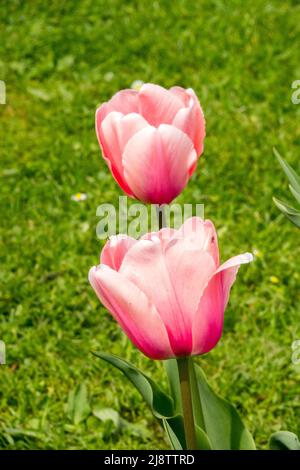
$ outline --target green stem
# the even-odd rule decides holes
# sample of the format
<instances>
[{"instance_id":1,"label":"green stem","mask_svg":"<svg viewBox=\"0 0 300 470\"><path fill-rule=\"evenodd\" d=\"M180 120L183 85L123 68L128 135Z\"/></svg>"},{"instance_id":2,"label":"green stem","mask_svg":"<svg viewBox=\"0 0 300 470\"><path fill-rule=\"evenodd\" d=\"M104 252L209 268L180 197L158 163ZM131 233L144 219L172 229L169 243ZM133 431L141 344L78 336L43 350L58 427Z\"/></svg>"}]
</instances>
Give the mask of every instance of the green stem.
<instances>
[{"instance_id":1,"label":"green stem","mask_svg":"<svg viewBox=\"0 0 300 470\"><path fill-rule=\"evenodd\" d=\"M179 375L181 394L183 414L185 435L186 441L186 445L188 450L195 450L197 447L193 412L191 390L190 376L189 365L189 358L187 357L177 358L177 360Z\"/></svg>"},{"instance_id":2,"label":"green stem","mask_svg":"<svg viewBox=\"0 0 300 470\"><path fill-rule=\"evenodd\" d=\"M200 391L198 387L196 374L194 361L192 357L190 359L190 376L191 386L193 401L193 406L194 414L197 418L197 424L201 427L205 433L206 431L206 427L204 417L201 400L200 393Z\"/></svg>"},{"instance_id":3,"label":"green stem","mask_svg":"<svg viewBox=\"0 0 300 470\"><path fill-rule=\"evenodd\" d=\"M164 205L157 205L156 207L158 223L159 230L165 227L166 227L165 206L164 208Z\"/></svg>"}]
</instances>

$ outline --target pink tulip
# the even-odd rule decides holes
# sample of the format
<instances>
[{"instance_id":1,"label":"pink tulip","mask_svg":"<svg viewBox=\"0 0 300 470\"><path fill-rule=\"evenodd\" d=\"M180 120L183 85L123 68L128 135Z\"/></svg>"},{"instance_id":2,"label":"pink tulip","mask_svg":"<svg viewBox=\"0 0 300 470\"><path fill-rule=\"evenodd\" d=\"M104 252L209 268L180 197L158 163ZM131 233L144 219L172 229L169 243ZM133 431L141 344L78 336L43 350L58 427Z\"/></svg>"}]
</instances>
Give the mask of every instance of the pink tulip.
<instances>
[{"instance_id":1,"label":"pink tulip","mask_svg":"<svg viewBox=\"0 0 300 470\"><path fill-rule=\"evenodd\" d=\"M203 145L205 134L205 120L200 104L193 90L174 87L169 90L154 84L145 84L138 90L123 90L117 93L106 103L102 104L96 113L96 130L99 143L105 160L118 184L129 195L146 203L162 204L169 203L183 190L196 167L197 160L203 151Z\"/></svg>"},{"instance_id":2,"label":"pink tulip","mask_svg":"<svg viewBox=\"0 0 300 470\"><path fill-rule=\"evenodd\" d=\"M248 253L235 256L220 266L216 231L212 222L190 217L179 230L163 229L158 232L147 234L138 241L128 236L120 235L112 237L106 244L101 254L100 265L92 268L89 273L89 280L99 299L119 323L131 341L147 356L153 359L157 359L204 354L211 350L218 342L222 333L224 313L229 297L230 289L235 280L240 264L252 261L252 255Z\"/></svg>"}]
</instances>

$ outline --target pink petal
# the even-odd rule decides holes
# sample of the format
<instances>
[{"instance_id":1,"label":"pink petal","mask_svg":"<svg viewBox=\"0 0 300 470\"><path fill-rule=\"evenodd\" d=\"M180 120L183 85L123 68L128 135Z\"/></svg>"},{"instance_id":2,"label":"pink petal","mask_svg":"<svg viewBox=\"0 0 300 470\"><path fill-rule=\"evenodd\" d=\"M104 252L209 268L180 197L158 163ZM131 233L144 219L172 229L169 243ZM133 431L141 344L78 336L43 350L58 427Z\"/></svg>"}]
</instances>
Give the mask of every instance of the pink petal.
<instances>
[{"instance_id":1,"label":"pink petal","mask_svg":"<svg viewBox=\"0 0 300 470\"><path fill-rule=\"evenodd\" d=\"M219 266L219 255L218 240L216 231L213 223L209 220L204 220L198 217L192 217L187 219L184 223L180 228L174 235L174 238L182 238L187 237L200 249L209 252L214 259L216 268Z\"/></svg>"},{"instance_id":2,"label":"pink petal","mask_svg":"<svg viewBox=\"0 0 300 470\"><path fill-rule=\"evenodd\" d=\"M203 151L204 146L205 130L205 121L203 112L199 102L196 96L192 90L189 91L190 97L190 102L189 106L181 109L178 112L175 116L172 123L176 127L177 127L187 134L193 142L196 150L197 156L200 156Z\"/></svg>"},{"instance_id":3,"label":"pink petal","mask_svg":"<svg viewBox=\"0 0 300 470\"><path fill-rule=\"evenodd\" d=\"M154 240L158 238L160 240L163 249L169 242L172 237L176 234L176 230L168 227L167 227L155 232L153 232L147 233L141 237L141 239L146 240Z\"/></svg>"},{"instance_id":4,"label":"pink petal","mask_svg":"<svg viewBox=\"0 0 300 470\"><path fill-rule=\"evenodd\" d=\"M141 240L132 247L127 253L124 258L120 271L123 275L143 291L152 304L154 304L167 330L172 350L176 356L185 355L190 355L192 344L191 325L190 318L181 310L181 306L177 298L177 293L170 277L166 260L164 256L162 245L159 239L153 241Z\"/></svg>"},{"instance_id":5,"label":"pink petal","mask_svg":"<svg viewBox=\"0 0 300 470\"><path fill-rule=\"evenodd\" d=\"M250 253L245 253L231 258L224 263L218 268L217 273L222 272L222 280L224 300L224 309L226 308L229 298L230 291L231 287L235 281L238 270L241 264L246 264L253 261L253 255Z\"/></svg>"},{"instance_id":6,"label":"pink petal","mask_svg":"<svg viewBox=\"0 0 300 470\"><path fill-rule=\"evenodd\" d=\"M102 151L102 155L114 178L119 185L128 195L132 196L132 193L125 180L123 174L123 168L121 172L117 165L116 167L116 162L114 162L114 158L112 158L108 148L106 142L102 129L102 123L104 119L106 119L105 115L107 115L107 102L97 110L96 115L96 132L99 144Z\"/></svg>"},{"instance_id":7,"label":"pink petal","mask_svg":"<svg viewBox=\"0 0 300 470\"><path fill-rule=\"evenodd\" d=\"M237 272L241 264L250 262L253 258L251 254L245 252L245 254L234 257L229 260L218 268L214 275L212 276L204 290L200 300L193 324L193 355L208 353L217 343L221 336L223 327L224 313L229 297L230 290L236 278Z\"/></svg>"},{"instance_id":8,"label":"pink petal","mask_svg":"<svg viewBox=\"0 0 300 470\"><path fill-rule=\"evenodd\" d=\"M187 90L183 88L178 86L175 86L171 88L170 87L169 91L174 94L181 100L184 107L189 107L191 97Z\"/></svg>"},{"instance_id":9,"label":"pink petal","mask_svg":"<svg viewBox=\"0 0 300 470\"><path fill-rule=\"evenodd\" d=\"M223 327L224 311L224 301L222 287L222 277L220 273L213 275L202 295L196 312L192 329L193 331L193 349L192 354L195 355L204 354L211 350L218 342L221 336Z\"/></svg>"},{"instance_id":10,"label":"pink petal","mask_svg":"<svg viewBox=\"0 0 300 470\"><path fill-rule=\"evenodd\" d=\"M173 93L160 86L152 84L144 84L139 91L140 112L150 124L157 127L162 123L171 124L174 117L179 110L183 107L182 100Z\"/></svg>"},{"instance_id":11,"label":"pink petal","mask_svg":"<svg viewBox=\"0 0 300 470\"><path fill-rule=\"evenodd\" d=\"M165 247L165 260L172 286L176 294L176 300L184 317L190 328L192 328L193 320L203 291L209 280L215 271L216 267L214 260L209 252L201 250L194 241L188 238L180 239L175 238Z\"/></svg>"},{"instance_id":12,"label":"pink petal","mask_svg":"<svg viewBox=\"0 0 300 470\"><path fill-rule=\"evenodd\" d=\"M120 267L124 257L127 252L137 241L133 238L129 236L120 234L119 235L113 236L107 241L101 253L100 262L102 264L104 264L117 271L118 271Z\"/></svg>"},{"instance_id":13,"label":"pink petal","mask_svg":"<svg viewBox=\"0 0 300 470\"><path fill-rule=\"evenodd\" d=\"M167 334L164 326L154 306L138 288L121 274L104 265L97 267L91 268L89 275L90 282L100 300L118 322L131 341L147 356L153 359L165 359L173 356Z\"/></svg>"},{"instance_id":14,"label":"pink petal","mask_svg":"<svg viewBox=\"0 0 300 470\"><path fill-rule=\"evenodd\" d=\"M97 109L95 117L95 127L98 140L100 146L103 153L105 153L102 146L103 136L102 137L101 126L102 122L109 113L107 103L104 103Z\"/></svg>"},{"instance_id":15,"label":"pink petal","mask_svg":"<svg viewBox=\"0 0 300 470\"><path fill-rule=\"evenodd\" d=\"M95 123L96 127L96 131L99 143L102 149L102 144L101 125L103 121L109 113L114 111L122 113L124 115L131 113L138 113L139 104L138 103L138 92L134 90L121 90L114 95L108 102L104 103L97 109Z\"/></svg>"},{"instance_id":16,"label":"pink petal","mask_svg":"<svg viewBox=\"0 0 300 470\"><path fill-rule=\"evenodd\" d=\"M114 111L120 112L125 115L131 113L139 113L139 98L137 90L126 89L118 92L107 102L107 113Z\"/></svg>"},{"instance_id":17,"label":"pink petal","mask_svg":"<svg viewBox=\"0 0 300 470\"><path fill-rule=\"evenodd\" d=\"M191 141L184 133L172 126L166 125L162 125L157 129L150 126L140 131L131 138L125 147L123 155L123 162L125 179L135 196L142 201L157 204L170 203L184 188L188 180L189 169L196 160L196 154Z\"/></svg>"},{"instance_id":18,"label":"pink petal","mask_svg":"<svg viewBox=\"0 0 300 470\"><path fill-rule=\"evenodd\" d=\"M128 114L124 116L122 113L116 112L110 112L101 123L99 135L103 152L106 158L109 159L118 183L128 194L132 194L132 193L124 177L124 171L122 161L122 155L124 148L128 141L135 133L148 126L148 124L142 116L134 113Z\"/></svg>"}]
</instances>

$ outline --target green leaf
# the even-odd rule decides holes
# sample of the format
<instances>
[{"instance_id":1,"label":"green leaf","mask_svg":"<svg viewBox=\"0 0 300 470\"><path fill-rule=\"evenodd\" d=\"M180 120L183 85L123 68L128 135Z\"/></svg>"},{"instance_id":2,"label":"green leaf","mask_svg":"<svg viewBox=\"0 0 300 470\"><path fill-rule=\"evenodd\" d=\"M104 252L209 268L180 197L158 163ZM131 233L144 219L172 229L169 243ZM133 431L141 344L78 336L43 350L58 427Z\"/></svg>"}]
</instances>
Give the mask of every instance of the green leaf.
<instances>
[{"instance_id":1,"label":"green leaf","mask_svg":"<svg viewBox=\"0 0 300 470\"><path fill-rule=\"evenodd\" d=\"M93 410L93 415L101 421L104 422L111 421L116 429L118 430L120 428L121 424L121 419L119 413L115 410L111 408L97 408Z\"/></svg>"},{"instance_id":2,"label":"green leaf","mask_svg":"<svg viewBox=\"0 0 300 470\"><path fill-rule=\"evenodd\" d=\"M108 354L104 352L95 352L94 355L104 360L119 369L133 384L141 394L153 413L158 418L171 418L174 414L174 404L172 398L162 391L152 379L148 377L133 365L126 361L116 356Z\"/></svg>"},{"instance_id":3,"label":"green leaf","mask_svg":"<svg viewBox=\"0 0 300 470\"><path fill-rule=\"evenodd\" d=\"M273 151L279 162L281 166L288 178L292 187L299 193L300 193L300 178L291 166L283 159L275 148L274 147Z\"/></svg>"},{"instance_id":4,"label":"green leaf","mask_svg":"<svg viewBox=\"0 0 300 470\"><path fill-rule=\"evenodd\" d=\"M296 434L286 431L280 431L273 434L270 439L269 444L270 449L275 450L300 450L300 443L298 438Z\"/></svg>"},{"instance_id":5,"label":"green leaf","mask_svg":"<svg viewBox=\"0 0 300 470\"><path fill-rule=\"evenodd\" d=\"M163 419L163 424L172 446L174 450L186 450L186 445L183 419L182 415L177 415L167 419Z\"/></svg>"},{"instance_id":6,"label":"green leaf","mask_svg":"<svg viewBox=\"0 0 300 470\"><path fill-rule=\"evenodd\" d=\"M273 200L276 205L282 213L298 227L300 228L300 211L287 204L273 196Z\"/></svg>"},{"instance_id":7,"label":"green leaf","mask_svg":"<svg viewBox=\"0 0 300 470\"><path fill-rule=\"evenodd\" d=\"M198 395L200 399L204 424L204 429L202 429L208 437L208 442L214 450L248 450L255 449L255 444L251 435L242 422L234 406L221 398L215 393L209 385L203 372L199 366L195 365L195 377L198 391Z\"/></svg>"},{"instance_id":8,"label":"green leaf","mask_svg":"<svg viewBox=\"0 0 300 470\"><path fill-rule=\"evenodd\" d=\"M171 394L173 398L174 402L175 409L175 413L182 414L182 410L181 395L179 378L178 371L178 367L176 359L170 359L164 361L165 370L166 370L168 378Z\"/></svg>"},{"instance_id":9,"label":"green leaf","mask_svg":"<svg viewBox=\"0 0 300 470\"><path fill-rule=\"evenodd\" d=\"M190 358L189 365L190 380L191 384L192 401L195 424L201 429L205 431L206 431L206 429L203 412L202 407L201 399L200 399L198 386L195 367L194 361L193 358Z\"/></svg>"},{"instance_id":10,"label":"green leaf","mask_svg":"<svg viewBox=\"0 0 300 470\"><path fill-rule=\"evenodd\" d=\"M200 450L212 450L213 448L211 443L207 435L199 426L195 425L196 437L197 445L197 449Z\"/></svg>"},{"instance_id":11,"label":"green leaf","mask_svg":"<svg viewBox=\"0 0 300 470\"><path fill-rule=\"evenodd\" d=\"M67 411L68 415L71 420L76 425L85 420L89 415L91 411L88 396L86 385L83 383L76 386L76 388L69 393Z\"/></svg>"},{"instance_id":12,"label":"green leaf","mask_svg":"<svg viewBox=\"0 0 300 470\"><path fill-rule=\"evenodd\" d=\"M297 201L299 204L300 202L300 193L299 193L294 189L292 185L289 185L289 188L291 192Z\"/></svg>"}]
</instances>

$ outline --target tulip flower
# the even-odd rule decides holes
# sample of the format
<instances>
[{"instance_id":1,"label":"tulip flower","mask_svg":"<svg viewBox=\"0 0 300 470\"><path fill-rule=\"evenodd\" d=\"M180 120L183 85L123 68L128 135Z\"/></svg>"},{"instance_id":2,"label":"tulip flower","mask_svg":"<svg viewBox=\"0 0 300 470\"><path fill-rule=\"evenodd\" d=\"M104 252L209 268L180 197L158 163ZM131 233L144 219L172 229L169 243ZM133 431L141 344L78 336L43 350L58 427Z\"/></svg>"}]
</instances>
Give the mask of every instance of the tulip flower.
<instances>
[{"instance_id":1,"label":"tulip flower","mask_svg":"<svg viewBox=\"0 0 300 470\"><path fill-rule=\"evenodd\" d=\"M129 195L146 203L161 204L168 204L181 193L196 168L197 161L202 152L205 135L205 120L200 104L193 90L179 87L173 87L168 90L153 84L143 84L139 90L122 90L115 94L108 102L101 105L96 113L96 130L99 143L105 160L119 186Z\"/></svg>"},{"instance_id":2,"label":"tulip flower","mask_svg":"<svg viewBox=\"0 0 300 470\"><path fill-rule=\"evenodd\" d=\"M236 256L220 265L217 235L212 221L194 217L189 219L177 230L165 228L143 236L139 241L124 235L113 236L106 244L101 254L100 265L92 268L89 273L90 282L100 300L118 322L131 341L147 356L153 359L165 359L173 357L184 357L204 354L211 350L218 342L222 333L224 313L229 297L230 290L240 265L252 261L252 255L247 253Z\"/></svg>"}]
</instances>

